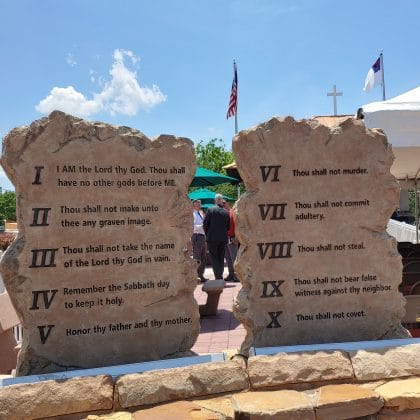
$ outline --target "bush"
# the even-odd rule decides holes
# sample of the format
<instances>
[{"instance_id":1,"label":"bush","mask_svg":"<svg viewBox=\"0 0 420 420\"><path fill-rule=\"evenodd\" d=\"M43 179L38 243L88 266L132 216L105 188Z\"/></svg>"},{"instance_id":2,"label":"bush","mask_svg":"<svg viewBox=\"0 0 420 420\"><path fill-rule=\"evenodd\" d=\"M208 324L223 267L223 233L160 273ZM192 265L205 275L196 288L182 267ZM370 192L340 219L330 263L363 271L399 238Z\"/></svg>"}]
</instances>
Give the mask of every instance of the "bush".
<instances>
[{"instance_id":1,"label":"bush","mask_svg":"<svg viewBox=\"0 0 420 420\"><path fill-rule=\"evenodd\" d=\"M4 252L15 239L16 237L16 235L12 233L1 233L0 236L0 249Z\"/></svg>"}]
</instances>

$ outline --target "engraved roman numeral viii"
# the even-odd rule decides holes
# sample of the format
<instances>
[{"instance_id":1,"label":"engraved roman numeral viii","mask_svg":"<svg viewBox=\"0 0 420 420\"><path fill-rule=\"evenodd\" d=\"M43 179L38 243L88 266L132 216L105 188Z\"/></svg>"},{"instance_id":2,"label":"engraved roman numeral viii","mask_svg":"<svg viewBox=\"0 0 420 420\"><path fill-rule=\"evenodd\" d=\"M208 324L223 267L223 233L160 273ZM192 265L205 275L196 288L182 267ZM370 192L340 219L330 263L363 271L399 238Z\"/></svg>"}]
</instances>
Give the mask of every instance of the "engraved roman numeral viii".
<instances>
[{"instance_id":1,"label":"engraved roman numeral viii","mask_svg":"<svg viewBox=\"0 0 420 420\"><path fill-rule=\"evenodd\" d=\"M259 250L260 258L265 259L268 253L268 259L288 258L292 258L291 251L291 246L294 242L273 242L269 243L257 243ZM268 251L271 250L271 253Z\"/></svg>"}]
</instances>

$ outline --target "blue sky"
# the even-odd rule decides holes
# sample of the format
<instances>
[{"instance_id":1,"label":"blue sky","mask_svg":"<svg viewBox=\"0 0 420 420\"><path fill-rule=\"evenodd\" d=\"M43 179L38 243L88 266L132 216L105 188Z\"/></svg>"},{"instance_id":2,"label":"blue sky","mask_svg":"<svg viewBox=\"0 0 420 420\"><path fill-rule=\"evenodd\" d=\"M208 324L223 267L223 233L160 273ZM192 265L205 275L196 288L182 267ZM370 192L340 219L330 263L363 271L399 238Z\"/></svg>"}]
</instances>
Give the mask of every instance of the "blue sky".
<instances>
[{"instance_id":1,"label":"blue sky","mask_svg":"<svg viewBox=\"0 0 420 420\"><path fill-rule=\"evenodd\" d=\"M2 57L0 72L0 137L14 127L28 124L56 107L92 120L134 127L151 137L164 133L187 137L195 141L222 138L229 147L234 130L234 119L225 120L232 79L232 59L238 62L239 94L238 117L240 130L249 128L273 116L290 115L299 118L333 114L332 98L325 96L334 83L345 96L338 98L338 114L354 114L360 105L381 99L380 86L367 95L362 89L367 72L383 48L387 98L395 96L420 85L420 63L418 30L420 19L420 2L413 0L334 1L330 0L214 0L210 1L188 0L121 1L101 0L0 0L0 42ZM5 174L0 172L0 186L4 189L13 189Z\"/></svg>"}]
</instances>

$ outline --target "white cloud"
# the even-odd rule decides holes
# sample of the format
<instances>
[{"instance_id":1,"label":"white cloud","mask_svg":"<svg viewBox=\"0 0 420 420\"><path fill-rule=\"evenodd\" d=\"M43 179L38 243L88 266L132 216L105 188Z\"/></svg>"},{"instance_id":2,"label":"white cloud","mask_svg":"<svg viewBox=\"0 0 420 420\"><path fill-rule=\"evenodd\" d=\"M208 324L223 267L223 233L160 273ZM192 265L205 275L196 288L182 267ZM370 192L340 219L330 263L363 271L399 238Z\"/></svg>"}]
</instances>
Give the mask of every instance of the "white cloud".
<instances>
[{"instance_id":1,"label":"white cloud","mask_svg":"<svg viewBox=\"0 0 420 420\"><path fill-rule=\"evenodd\" d=\"M76 66L77 65L77 61L75 59L74 54L70 53L67 53L66 56L66 62L72 67Z\"/></svg>"},{"instance_id":2,"label":"white cloud","mask_svg":"<svg viewBox=\"0 0 420 420\"><path fill-rule=\"evenodd\" d=\"M114 61L109 73L111 77L109 81L105 81L100 77L95 77L95 71L89 70L91 82L97 81L102 88L100 92L93 94L90 100L85 95L78 91L72 86L64 87L54 87L46 98L42 99L35 108L40 112L46 114L54 110L59 110L83 117L88 117L103 112L107 112L112 115L121 114L131 116L136 115L141 108L147 110L167 100L166 97L160 90L158 86L154 85L151 87L141 87L137 79L137 72L126 66L123 58L128 57L133 65L137 64L140 59L131 51L116 49L113 54Z\"/></svg>"}]
</instances>

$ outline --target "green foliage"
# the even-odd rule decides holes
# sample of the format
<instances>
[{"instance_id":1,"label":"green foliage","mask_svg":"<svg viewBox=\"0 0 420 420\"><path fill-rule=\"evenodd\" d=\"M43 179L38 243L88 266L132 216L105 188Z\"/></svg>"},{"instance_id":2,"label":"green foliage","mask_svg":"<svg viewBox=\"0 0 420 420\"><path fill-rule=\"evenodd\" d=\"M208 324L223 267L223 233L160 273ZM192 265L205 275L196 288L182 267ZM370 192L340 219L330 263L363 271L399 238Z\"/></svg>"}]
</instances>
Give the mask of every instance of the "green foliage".
<instances>
[{"instance_id":1,"label":"green foliage","mask_svg":"<svg viewBox=\"0 0 420 420\"><path fill-rule=\"evenodd\" d=\"M412 215L415 215L415 195L414 191L410 191L409 194L409 209ZM418 197L418 205L417 210L418 208L418 214L420 218L420 201Z\"/></svg>"},{"instance_id":2,"label":"green foliage","mask_svg":"<svg viewBox=\"0 0 420 420\"><path fill-rule=\"evenodd\" d=\"M7 220L11 220L16 221L16 197L15 192L7 191L0 195L0 221Z\"/></svg>"},{"instance_id":3,"label":"green foliage","mask_svg":"<svg viewBox=\"0 0 420 420\"><path fill-rule=\"evenodd\" d=\"M212 170L213 171L227 175L225 170L222 167L229 164L234 161L234 156L232 151L228 149L222 139L214 138L206 142L202 141L197 144L195 149L197 166ZM237 185L225 184L206 188L230 197L236 200L238 195L237 190ZM244 190L243 184L240 183L242 193ZM192 191L197 188L191 188Z\"/></svg>"},{"instance_id":4,"label":"green foliage","mask_svg":"<svg viewBox=\"0 0 420 420\"><path fill-rule=\"evenodd\" d=\"M196 161L198 166L206 168L217 172L226 174L222 167L233 162L234 160L233 152L231 150L227 150L225 145L222 139L213 138L206 143L204 141L200 141L196 147Z\"/></svg>"}]
</instances>

